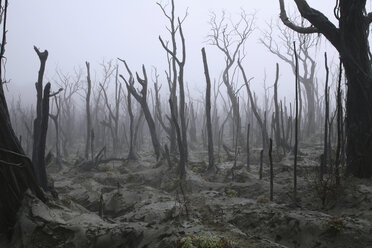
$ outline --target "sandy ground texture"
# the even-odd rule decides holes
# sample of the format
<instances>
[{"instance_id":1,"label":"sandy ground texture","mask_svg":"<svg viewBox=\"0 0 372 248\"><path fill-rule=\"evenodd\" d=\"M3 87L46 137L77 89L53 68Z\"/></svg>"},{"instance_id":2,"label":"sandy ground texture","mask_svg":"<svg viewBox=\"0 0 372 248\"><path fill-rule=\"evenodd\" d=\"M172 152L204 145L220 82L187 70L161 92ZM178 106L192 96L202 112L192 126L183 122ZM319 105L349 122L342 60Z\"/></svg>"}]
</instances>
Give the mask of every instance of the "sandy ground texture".
<instances>
[{"instance_id":1,"label":"sandy ground texture","mask_svg":"<svg viewBox=\"0 0 372 248\"><path fill-rule=\"evenodd\" d=\"M302 145L298 168L298 197L296 205L292 199L293 154L280 157L274 150L274 200L269 202L269 170L268 161L264 162L263 179L259 181L259 150L252 151L250 168L246 167L244 155L239 155L235 170L231 173L234 162L228 160L223 156L217 160L218 173L214 175L206 173L206 153L192 151L185 181L181 182L177 177L176 160L172 159L173 165L169 166L166 161L157 163L151 155L142 153L138 161L113 162L101 165L88 171L82 170L71 165L64 165L60 168L52 165L48 169L59 199L51 199L44 204L28 192L25 196L11 243L3 246L16 247L57 247L96 248L101 247L156 248L177 247L177 240L191 235L222 238L230 241L231 247L260 247L265 248L284 247L365 248L372 247L372 180L363 180L352 178L342 178L342 184L338 189L330 182L325 191L321 190L316 174L321 146L310 146ZM325 195L323 204L321 195Z\"/></svg>"}]
</instances>

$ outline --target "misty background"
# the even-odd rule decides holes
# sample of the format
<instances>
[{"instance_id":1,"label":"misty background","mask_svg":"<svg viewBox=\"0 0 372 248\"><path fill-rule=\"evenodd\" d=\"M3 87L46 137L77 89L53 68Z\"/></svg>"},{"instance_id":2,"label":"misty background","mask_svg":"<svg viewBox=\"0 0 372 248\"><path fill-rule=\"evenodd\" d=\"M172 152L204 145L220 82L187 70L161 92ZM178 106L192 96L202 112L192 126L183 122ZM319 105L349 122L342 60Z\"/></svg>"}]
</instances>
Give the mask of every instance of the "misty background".
<instances>
[{"instance_id":1,"label":"misty background","mask_svg":"<svg viewBox=\"0 0 372 248\"><path fill-rule=\"evenodd\" d=\"M34 85L37 79L39 60L33 49L34 45L42 50L46 49L50 52L46 68L45 81L51 81L53 90L58 89L56 70L73 75L74 70L82 69L85 80L84 66L85 60L91 63L93 81L98 80L102 73L100 65L103 61L115 60L119 57L126 60L133 71L139 69L143 62L149 71L153 66L157 67L161 82L165 85L164 71L167 67L166 53L158 40L160 34L164 40L169 40L169 34L166 29L167 21L156 1L150 0L127 1L121 0L100 1L96 0L64 1L38 0L18 0L10 2L9 9L8 32L8 43L6 49L6 78L11 81L7 86L7 94L8 100L21 97L24 103L34 104L36 97ZM279 4L277 0L254 1L250 0L202 0L177 0L176 5L176 16L184 16L187 10L189 14L183 25L186 42L187 57L185 72L185 81L190 90L196 90L196 98L203 95L205 85L200 48L206 47L212 79L219 79L224 66L224 60L221 52L209 44L207 36L210 32L209 19L213 11L220 17L223 10L234 20L238 20L242 8L249 14L255 13L255 30L246 43L246 56L244 63L248 77L254 77L251 88L261 97L263 90L263 82L265 70L267 74L266 86L270 86L274 83L275 63L280 62L280 82L279 93L292 98L294 91L294 76L289 66L270 53L259 41L263 30L267 29L267 23L271 21L283 26L279 19ZM327 45L328 42L323 39L313 55L318 62L317 71L319 82L323 85L323 53L327 50L332 63L338 64L338 58L332 47ZM333 21L333 2L309 0L309 4L322 11ZM291 1L286 1L288 12L299 14ZM167 5L168 1L159 1ZM120 72L125 73L122 66Z\"/></svg>"}]
</instances>

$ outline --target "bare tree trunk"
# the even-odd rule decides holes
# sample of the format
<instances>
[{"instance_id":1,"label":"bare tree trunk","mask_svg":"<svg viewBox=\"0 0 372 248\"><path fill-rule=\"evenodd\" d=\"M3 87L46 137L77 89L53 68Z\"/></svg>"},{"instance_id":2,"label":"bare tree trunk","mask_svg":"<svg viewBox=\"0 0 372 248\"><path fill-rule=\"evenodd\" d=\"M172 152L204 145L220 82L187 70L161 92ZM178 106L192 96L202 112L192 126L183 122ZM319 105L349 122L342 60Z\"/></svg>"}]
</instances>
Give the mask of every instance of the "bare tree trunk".
<instances>
[{"instance_id":1,"label":"bare tree trunk","mask_svg":"<svg viewBox=\"0 0 372 248\"><path fill-rule=\"evenodd\" d=\"M246 76L245 72L240 62L240 60L238 60L238 65L241 70L243 77L247 90L252 109L258 123L261 129L261 131L263 139L263 149L266 150L267 150L268 140L268 136L266 128L266 123L263 122L258 112L257 107L252 94L251 89L250 91L249 81Z\"/></svg>"},{"instance_id":2,"label":"bare tree trunk","mask_svg":"<svg viewBox=\"0 0 372 248\"><path fill-rule=\"evenodd\" d=\"M341 154L342 136L343 131L342 128L342 121L343 123L342 116L343 116L342 111L343 111L342 107L342 94L341 90L342 72L342 64L340 61L339 75L337 89L337 143L336 154L335 169L336 185L340 185L340 173L339 171Z\"/></svg>"},{"instance_id":3,"label":"bare tree trunk","mask_svg":"<svg viewBox=\"0 0 372 248\"><path fill-rule=\"evenodd\" d=\"M264 150L262 149L260 153L260 160L259 175L259 179L262 180L263 176L263 154Z\"/></svg>"},{"instance_id":4,"label":"bare tree trunk","mask_svg":"<svg viewBox=\"0 0 372 248\"><path fill-rule=\"evenodd\" d=\"M269 153L270 169L270 201L273 201L273 185L274 187L273 182L274 176L273 169L272 152L272 140L270 137Z\"/></svg>"},{"instance_id":5,"label":"bare tree trunk","mask_svg":"<svg viewBox=\"0 0 372 248\"><path fill-rule=\"evenodd\" d=\"M280 127L280 116L278 100L278 90L279 72L279 65L277 62L276 67L276 77L274 85L274 96L275 114L274 118L275 124L275 139L277 147L277 150L279 150L279 147L283 147L282 140L280 133L281 132Z\"/></svg>"},{"instance_id":6,"label":"bare tree trunk","mask_svg":"<svg viewBox=\"0 0 372 248\"><path fill-rule=\"evenodd\" d=\"M37 94L37 114L36 118L34 122L34 141L33 146L32 161L34 168L37 180L40 186L45 190L47 189L47 180L45 164L45 153L46 137L48 125L49 109L49 105L50 83L46 84L43 95L43 78L45 69L46 61L48 57L48 51L40 52L35 46L34 49L38 56L40 60L40 68L38 76L38 80L36 84L35 83Z\"/></svg>"},{"instance_id":7,"label":"bare tree trunk","mask_svg":"<svg viewBox=\"0 0 372 248\"><path fill-rule=\"evenodd\" d=\"M326 73L325 94L325 111L324 130L324 143L323 160L321 164L320 173L320 181L322 182L326 167L327 167L328 155L328 138L329 118L329 94L328 90L329 90L328 86L329 74L329 70L327 62L327 55L325 52L325 65Z\"/></svg>"},{"instance_id":8,"label":"bare tree trunk","mask_svg":"<svg viewBox=\"0 0 372 248\"><path fill-rule=\"evenodd\" d=\"M300 86L298 80L298 59L296 49L296 45L294 41L293 46L294 44L295 58L296 63L295 82L295 93L296 97L295 114L295 136L294 155L294 159L293 184L294 188L293 189L293 200L296 205L297 203L297 163L298 143L298 127L299 129L298 122L298 107L299 89Z\"/></svg>"},{"instance_id":9,"label":"bare tree trunk","mask_svg":"<svg viewBox=\"0 0 372 248\"><path fill-rule=\"evenodd\" d=\"M247 152L246 164L247 170L250 170L250 132L251 124L249 123L247 127L247 141L246 154Z\"/></svg>"},{"instance_id":10,"label":"bare tree trunk","mask_svg":"<svg viewBox=\"0 0 372 248\"><path fill-rule=\"evenodd\" d=\"M53 121L55 127L56 135L55 145L56 151L56 162L59 166L61 163L60 144L59 136L60 130L59 123L60 105L60 97L59 99L59 103L56 96L54 96L55 103L57 111L55 115L51 114L49 114L50 117Z\"/></svg>"},{"instance_id":11,"label":"bare tree trunk","mask_svg":"<svg viewBox=\"0 0 372 248\"><path fill-rule=\"evenodd\" d=\"M87 133L85 149L85 159L88 160L89 158L89 151L91 140L91 131L92 127L91 120L90 106L91 88L92 88L90 74L90 66L89 62L86 62L87 74L87 84L86 101L86 121L87 127L86 131Z\"/></svg>"},{"instance_id":12,"label":"bare tree trunk","mask_svg":"<svg viewBox=\"0 0 372 248\"><path fill-rule=\"evenodd\" d=\"M211 115L211 84L208 67L207 59L205 50L203 47L202 52L204 68L204 69L206 80L206 116L207 124L206 122L208 137L208 154L209 160L208 171L212 171L215 169L214 158L213 136L212 130Z\"/></svg>"},{"instance_id":13,"label":"bare tree trunk","mask_svg":"<svg viewBox=\"0 0 372 248\"><path fill-rule=\"evenodd\" d=\"M172 119L174 123L176 131L178 144L179 151L180 155L179 166L178 171L179 169L179 176L182 181L185 178L186 174L186 166L185 153L183 149L181 133L180 128L177 121L175 114L174 107L171 99L169 99L169 101L171 112Z\"/></svg>"},{"instance_id":14,"label":"bare tree trunk","mask_svg":"<svg viewBox=\"0 0 372 248\"><path fill-rule=\"evenodd\" d=\"M147 97L148 81L146 70L144 65L142 66L142 70L144 77L143 79L139 77L138 73L136 73L137 80L142 87L140 94L134 87L134 79L132 74L125 60L121 60L124 64L127 70L130 75L129 82L121 75L119 76L126 82L127 88L133 96L140 104L147 122L153 146L157 160L161 157L161 146L157 136L155 123L150 111L147 101Z\"/></svg>"},{"instance_id":15,"label":"bare tree trunk","mask_svg":"<svg viewBox=\"0 0 372 248\"><path fill-rule=\"evenodd\" d=\"M7 31L6 28L8 4L8 0L5 1L4 5L1 3L1 12L2 36L0 52L0 233L6 234L10 239L16 219L17 212L21 204L21 201L26 190L29 189L39 198L44 201L46 201L44 195L38 185L31 160L26 156L15 134L11 124L8 108L3 89L4 80L4 75L3 70L4 66L3 61L4 57Z\"/></svg>"},{"instance_id":16,"label":"bare tree trunk","mask_svg":"<svg viewBox=\"0 0 372 248\"><path fill-rule=\"evenodd\" d=\"M345 73L348 80L348 85L346 109L347 161L348 167L346 171L360 178L370 178L372 175L372 100L371 96L372 94L372 70L371 65L369 39L369 27L372 21L372 13L366 13L366 0L358 1L340 0L335 8L335 13L338 20L338 28L326 18L324 14L313 8L304 0L295 0L296 5L302 16L309 21L312 25L306 28L297 26L289 20L285 9L284 0L279 0L280 6L280 16L284 24L297 32L309 34L314 33L323 34L338 51L345 69Z\"/></svg>"},{"instance_id":17,"label":"bare tree trunk","mask_svg":"<svg viewBox=\"0 0 372 248\"><path fill-rule=\"evenodd\" d=\"M129 89L127 85L128 92L127 99L127 103L128 111L130 119L130 135L129 150L128 157L126 157L130 160L136 160L137 158L135 150L134 137L134 117L132 109L131 96L130 90Z\"/></svg>"}]
</instances>

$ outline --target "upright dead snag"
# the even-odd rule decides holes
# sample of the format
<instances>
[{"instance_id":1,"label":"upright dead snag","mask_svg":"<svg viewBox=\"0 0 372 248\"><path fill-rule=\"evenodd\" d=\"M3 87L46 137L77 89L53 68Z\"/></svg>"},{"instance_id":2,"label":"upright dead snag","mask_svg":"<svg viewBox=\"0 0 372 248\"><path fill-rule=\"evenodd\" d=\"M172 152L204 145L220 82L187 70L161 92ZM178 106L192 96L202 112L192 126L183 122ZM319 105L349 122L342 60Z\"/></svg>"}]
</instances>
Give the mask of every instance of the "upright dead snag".
<instances>
[{"instance_id":1,"label":"upright dead snag","mask_svg":"<svg viewBox=\"0 0 372 248\"><path fill-rule=\"evenodd\" d=\"M50 87L50 83L47 83L43 92L43 80L45 69L46 61L48 57L48 51L40 52L39 49L34 46L34 49L38 56L40 61L40 67L38 75L38 80L35 85L37 93L36 118L34 121L34 139L33 146L32 161L37 180L40 186L45 190L47 190L47 177L45 165L45 154L46 138L48 126L49 112L49 103Z\"/></svg>"},{"instance_id":2,"label":"upright dead snag","mask_svg":"<svg viewBox=\"0 0 372 248\"><path fill-rule=\"evenodd\" d=\"M210 79L208 65L206 53L204 47L202 50L202 54L204 67L204 71L206 79L206 116L207 124L206 122L207 127L208 139L208 153L209 161L208 170L211 171L215 169L214 158L213 137L212 131L211 114L211 81Z\"/></svg>"},{"instance_id":3,"label":"upright dead snag","mask_svg":"<svg viewBox=\"0 0 372 248\"><path fill-rule=\"evenodd\" d=\"M56 162L59 166L61 163L60 144L60 137L59 139L60 131L60 104L61 100L60 96L57 100L57 96L54 96L54 101L56 108L56 113L54 114L49 114L49 115L53 122L55 127L56 135L55 145L56 153Z\"/></svg>"},{"instance_id":4,"label":"upright dead snag","mask_svg":"<svg viewBox=\"0 0 372 248\"><path fill-rule=\"evenodd\" d=\"M273 183L274 175L273 169L272 152L272 140L270 137L269 153L270 170L270 201L273 201L273 187L274 187Z\"/></svg>"},{"instance_id":5,"label":"upright dead snag","mask_svg":"<svg viewBox=\"0 0 372 248\"><path fill-rule=\"evenodd\" d=\"M298 74L298 59L296 51L296 46L295 42L293 43L295 54L296 67L295 74L295 98L296 103L295 110L295 138L294 155L294 159L293 184L294 188L293 189L293 200L296 205L297 201L297 163L298 143L298 101L299 93Z\"/></svg>"},{"instance_id":6,"label":"upright dead snag","mask_svg":"<svg viewBox=\"0 0 372 248\"><path fill-rule=\"evenodd\" d=\"M326 73L325 94L325 107L324 134L324 143L323 160L320 165L320 181L322 182L326 167L327 167L328 159L328 139L329 119L329 88L328 84L329 78L329 71L327 59L327 55L325 52L325 67Z\"/></svg>"},{"instance_id":7,"label":"upright dead snag","mask_svg":"<svg viewBox=\"0 0 372 248\"><path fill-rule=\"evenodd\" d=\"M91 132L92 126L91 119L90 104L90 100L92 87L90 73L90 66L89 62L86 62L87 76L87 86L85 103L86 111L86 117L87 131L86 129L87 134L85 148L85 159L88 160L89 158L89 150L91 143Z\"/></svg>"},{"instance_id":8,"label":"upright dead snag","mask_svg":"<svg viewBox=\"0 0 372 248\"><path fill-rule=\"evenodd\" d=\"M177 78L179 85L179 95L180 99L179 104L179 112L181 127L181 142L177 142L182 144L185 158L186 162L188 161L188 150L187 133L187 129L185 113L185 102L184 79L184 70L186 59L186 49L185 38L183 33L182 24L188 14L187 11L183 19L177 18L177 22L176 24L175 11L175 7L174 0L171 0L171 11L170 15L166 13L164 6L158 3L158 4L169 21L170 25L170 29L168 29L171 35L171 39L172 49L169 49L167 44L164 43L163 39L159 36L161 44L167 53L171 56L172 68L173 77L171 85L171 98L174 109L173 111L177 109L177 101L176 92ZM182 57L178 59L177 52L177 48L176 37L178 31L180 36L181 41L182 51ZM178 121L177 115L175 115L176 118L172 121ZM177 65L178 67L178 73L177 70Z\"/></svg>"}]
</instances>

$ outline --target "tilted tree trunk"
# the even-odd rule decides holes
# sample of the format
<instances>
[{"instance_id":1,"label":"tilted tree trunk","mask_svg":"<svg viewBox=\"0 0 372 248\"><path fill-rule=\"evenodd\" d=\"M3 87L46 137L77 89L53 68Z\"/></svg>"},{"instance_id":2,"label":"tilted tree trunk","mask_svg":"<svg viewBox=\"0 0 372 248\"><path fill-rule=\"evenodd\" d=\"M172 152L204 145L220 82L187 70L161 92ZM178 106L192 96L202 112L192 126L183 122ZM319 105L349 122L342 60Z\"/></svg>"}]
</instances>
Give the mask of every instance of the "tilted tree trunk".
<instances>
[{"instance_id":1,"label":"tilted tree trunk","mask_svg":"<svg viewBox=\"0 0 372 248\"><path fill-rule=\"evenodd\" d=\"M249 99L251 103L252 110L261 129L262 136L263 142L263 149L266 150L267 150L269 141L268 134L266 128L266 121L263 122L258 112L256 104L249 85L249 81L246 76L244 69L241 64L239 59L238 61L238 65L242 73L243 77L247 90L249 98ZM266 118L266 111L265 113L265 120Z\"/></svg>"},{"instance_id":2,"label":"tilted tree trunk","mask_svg":"<svg viewBox=\"0 0 372 248\"><path fill-rule=\"evenodd\" d=\"M147 101L147 97L148 81L146 70L144 65L142 66L142 70L144 77L143 79L136 73L137 80L142 87L141 91L139 93L134 87L134 80L133 75L127 64L125 60L121 60L124 64L130 76L129 80L126 80L121 74L120 76L126 84L127 88L133 96L140 104L142 108L145 118L147 122L150 133L151 138L156 157L158 159L160 158L162 149L159 140L157 136L155 123L150 111Z\"/></svg>"},{"instance_id":3,"label":"tilted tree trunk","mask_svg":"<svg viewBox=\"0 0 372 248\"><path fill-rule=\"evenodd\" d=\"M59 139L60 133L60 124L59 126L60 118L59 119L60 111L60 97L58 101L56 96L54 96L55 103L57 111L56 114L49 114L50 118L51 118L54 124L56 135L55 145L56 153L56 162L59 166L61 164L61 160L60 145L60 137Z\"/></svg>"}]
</instances>

